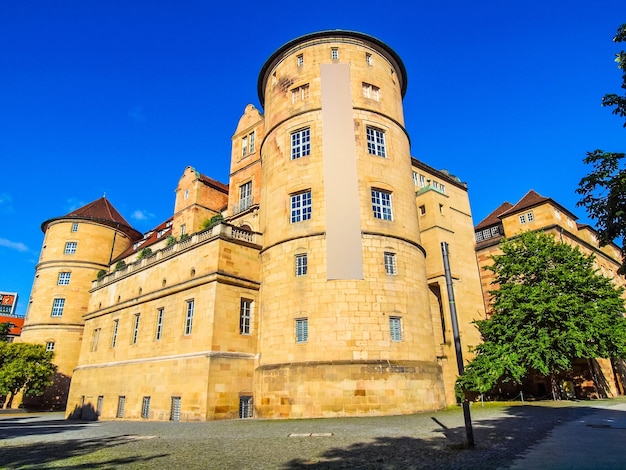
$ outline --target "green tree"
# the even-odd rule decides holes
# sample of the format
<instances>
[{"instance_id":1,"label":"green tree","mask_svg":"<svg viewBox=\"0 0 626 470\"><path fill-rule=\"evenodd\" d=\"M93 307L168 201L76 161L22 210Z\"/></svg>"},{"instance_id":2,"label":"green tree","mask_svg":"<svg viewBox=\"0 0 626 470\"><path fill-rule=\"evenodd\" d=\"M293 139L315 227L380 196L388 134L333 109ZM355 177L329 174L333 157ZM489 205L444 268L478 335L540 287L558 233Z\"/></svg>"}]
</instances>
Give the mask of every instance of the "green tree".
<instances>
[{"instance_id":1,"label":"green tree","mask_svg":"<svg viewBox=\"0 0 626 470\"><path fill-rule=\"evenodd\" d=\"M153 254L151 248L148 247L141 249L138 255L138 260L140 260L148 257Z\"/></svg>"},{"instance_id":2,"label":"green tree","mask_svg":"<svg viewBox=\"0 0 626 470\"><path fill-rule=\"evenodd\" d=\"M486 268L494 273L492 296L493 310L489 319L476 321L483 340L474 350L476 355L456 384L459 391L485 393L500 381L511 381L518 383L532 371L550 378L554 388L558 374L572 369L573 361L577 359L626 358L626 324L623 289L615 286L611 280L598 274L595 268L593 255L585 255L578 248L555 240L553 236L544 233L526 232L515 238L501 241L502 254L492 256L493 264Z\"/></svg>"},{"instance_id":3,"label":"green tree","mask_svg":"<svg viewBox=\"0 0 626 470\"><path fill-rule=\"evenodd\" d=\"M621 252L622 258L626 259L626 168L624 164L624 153L608 152L599 149L587 153L584 163L592 166L592 172L580 180L579 187L576 192L582 196L577 205L585 208L590 218L596 221L596 226L601 244L605 245L611 243L618 238L622 240ZM626 117L626 95L608 94L602 98L602 105L613 108L612 113L621 117ZM615 55L618 67L622 72L622 89L626 90L626 52L621 51ZM619 43L626 41L626 24L622 24L618 29L613 41ZM626 275L626 264L624 260L618 273ZM626 120L622 126L626 127Z\"/></svg>"},{"instance_id":4,"label":"green tree","mask_svg":"<svg viewBox=\"0 0 626 470\"><path fill-rule=\"evenodd\" d=\"M54 355L53 351L46 351L45 345L22 343L0 343L0 394L8 397L4 408L11 408L14 397L18 392L22 391L27 395L36 396L42 394L46 387L52 384L51 379L57 368L52 362Z\"/></svg>"},{"instance_id":5,"label":"green tree","mask_svg":"<svg viewBox=\"0 0 626 470\"><path fill-rule=\"evenodd\" d=\"M0 323L0 342L7 342L8 335L10 331L11 327L11 323L9 322L3 322L5 323Z\"/></svg>"}]
</instances>

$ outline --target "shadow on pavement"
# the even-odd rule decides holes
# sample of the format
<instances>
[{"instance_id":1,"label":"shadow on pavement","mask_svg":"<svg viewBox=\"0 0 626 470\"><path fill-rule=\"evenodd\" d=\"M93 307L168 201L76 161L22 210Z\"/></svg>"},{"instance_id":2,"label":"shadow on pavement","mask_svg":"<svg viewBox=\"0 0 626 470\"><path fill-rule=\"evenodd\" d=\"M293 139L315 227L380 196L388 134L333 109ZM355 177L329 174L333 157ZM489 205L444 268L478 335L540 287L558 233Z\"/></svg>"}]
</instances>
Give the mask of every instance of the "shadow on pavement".
<instances>
[{"instance_id":1,"label":"shadow on pavement","mask_svg":"<svg viewBox=\"0 0 626 470\"><path fill-rule=\"evenodd\" d=\"M0 468L50 468L49 463L75 457L85 456L101 450L111 450L115 447L133 442L133 436L115 436L105 438L80 440L76 439L54 442L48 442L35 444L11 446L5 446L1 448L0 459ZM162 454L143 456L115 457L107 460L107 455L105 451L101 459L92 455L88 460L89 464L80 463L65 465L61 468L68 469L109 469L116 468L126 465L132 467L145 464L149 461L167 456L169 454ZM157 468L157 464L153 463L153 465Z\"/></svg>"},{"instance_id":2,"label":"shadow on pavement","mask_svg":"<svg viewBox=\"0 0 626 470\"><path fill-rule=\"evenodd\" d=\"M32 417L25 416L23 417L9 418L0 420L0 439L7 439L11 438L35 435L43 435L52 434L69 431L78 431L91 424L87 422L73 421L68 421L59 419L41 420L33 420Z\"/></svg>"},{"instance_id":3,"label":"shadow on pavement","mask_svg":"<svg viewBox=\"0 0 626 470\"><path fill-rule=\"evenodd\" d=\"M356 443L344 448L337 447L326 450L315 459L294 459L284 464L283 469L379 469L441 469L445 468L464 469L486 469L505 468L512 464L514 460L531 446L544 438L557 426L566 422L579 419L599 409L583 406L552 408L541 406L524 405L506 408L504 417L493 419L475 421L473 427L476 446L470 449L466 447L466 431L464 426L448 427L445 423L445 418L430 418L439 436L423 439L411 437L375 437L373 441Z\"/></svg>"}]
</instances>

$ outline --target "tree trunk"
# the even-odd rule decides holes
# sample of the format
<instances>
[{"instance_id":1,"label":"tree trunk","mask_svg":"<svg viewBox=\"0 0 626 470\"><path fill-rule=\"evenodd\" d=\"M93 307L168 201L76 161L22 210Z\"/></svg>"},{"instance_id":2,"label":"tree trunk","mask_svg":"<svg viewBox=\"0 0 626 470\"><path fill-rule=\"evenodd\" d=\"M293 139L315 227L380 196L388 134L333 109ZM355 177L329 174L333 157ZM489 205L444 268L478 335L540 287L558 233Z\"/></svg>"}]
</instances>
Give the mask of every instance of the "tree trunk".
<instances>
[{"instance_id":1,"label":"tree trunk","mask_svg":"<svg viewBox=\"0 0 626 470\"><path fill-rule=\"evenodd\" d=\"M553 398L554 401L558 400L557 399L557 385L556 380L553 374L550 375L550 380Z\"/></svg>"},{"instance_id":2,"label":"tree trunk","mask_svg":"<svg viewBox=\"0 0 626 470\"><path fill-rule=\"evenodd\" d=\"M7 399L4 406L5 409L11 409L12 407L12 403L15 396L15 393L13 392L9 392Z\"/></svg>"}]
</instances>

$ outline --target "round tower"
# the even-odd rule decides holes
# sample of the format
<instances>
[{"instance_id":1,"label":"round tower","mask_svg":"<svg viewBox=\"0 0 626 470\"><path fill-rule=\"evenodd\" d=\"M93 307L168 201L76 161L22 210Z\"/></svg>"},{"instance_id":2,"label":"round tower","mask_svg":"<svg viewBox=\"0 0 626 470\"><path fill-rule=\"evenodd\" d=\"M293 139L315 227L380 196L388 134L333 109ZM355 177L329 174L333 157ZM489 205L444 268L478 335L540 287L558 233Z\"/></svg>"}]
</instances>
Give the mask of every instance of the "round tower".
<instances>
[{"instance_id":1,"label":"round tower","mask_svg":"<svg viewBox=\"0 0 626 470\"><path fill-rule=\"evenodd\" d=\"M87 311L92 281L96 279L100 270L107 270L111 261L143 235L132 228L107 199L103 197L64 216L45 221L41 227L44 234L44 240L36 270L27 313L21 337L22 342L46 344L46 348L55 352L54 362L58 367L54 383L36 403L44 407L65 408L71 376L78 360L83 333L83 316Z\"/></svg>"},{"instance_id":2,"label":"round tower","mask_svg":"<svg viewBox=\"0 0 626 470\"><path fill-rule=\"evenodd\" d=\"M261 194L263 244L260 301L260 357L255 379L255 406L259 417L299 417L405 413L445 406L441 369L437 364L425 266L425 253L420 241L408 135L404 127L402 101L407 85L406 69L397 54L384 43L368 35L347 31L324 31L297 38L278 49L263 66L258 83L259 98L264 107L266 134L261 146L263 188Z\"/></svg>"}]
</instances>

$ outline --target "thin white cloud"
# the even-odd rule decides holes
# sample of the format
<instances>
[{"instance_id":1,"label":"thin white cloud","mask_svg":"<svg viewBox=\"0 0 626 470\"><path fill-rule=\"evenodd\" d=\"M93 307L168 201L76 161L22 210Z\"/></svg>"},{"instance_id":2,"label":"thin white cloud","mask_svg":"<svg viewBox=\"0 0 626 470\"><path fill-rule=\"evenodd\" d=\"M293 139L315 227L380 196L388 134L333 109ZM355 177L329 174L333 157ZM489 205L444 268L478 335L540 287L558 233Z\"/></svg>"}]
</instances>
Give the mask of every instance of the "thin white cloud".
<instances>
[{"instance_id":1,"label":"thin white cloud","mask_svg":"<svg viewBox=\"0 0 626 470\"><path fill-rule=\"evenodd\" d=\"M19 242L15 242L2 238L0 238L0 247L3 247L15 250L21 252L25 252L29 251L28 247L23 243Z\"/></svg>"},{"instance_id":2,"label":"thin white cloud","mask_svg":"<svg viewBox=\"0 0 626 470\"><path fill-rule=\"evenodd\" d=\"M128 111L128 116L133 120L138 122L142 122L146 119L141 106L136 105L134 108Z\"/></svg>"},{"instance_id":3,"label":"thin white cloud","mask_svg":"<svg viewBox=\"0 0 626 470\"><path fill-rule=\"evenodd\" d=\"M13 202L12 198L9 194L5 193L0 193L0 212L3 213L10 213L14 212L14 210L12 202Z\"/></svg>"},{"instance_id":4,"label":"thin white cloud","mask_svg":"<svg viewBox=\"0 0 626 470\"><path fill-rule=\"evenodd\" d=\"M131 215L131 219L132 219L136 221L146 221L151 219L154 218L154 214L151 213L147 211L137 210L135 210Z\"/></svg>"},{"instance_id":5,"label":"thin white cloud","mask_svg":"<svg viewBox=\"0 0 626 470\"><path fill-rule=\"evenodd\" d=\"M68 212L71 212L84 206L86 203L78 199L74 198L71 198L66 200L67 208Z\"/></svg>"}]
</instances>

